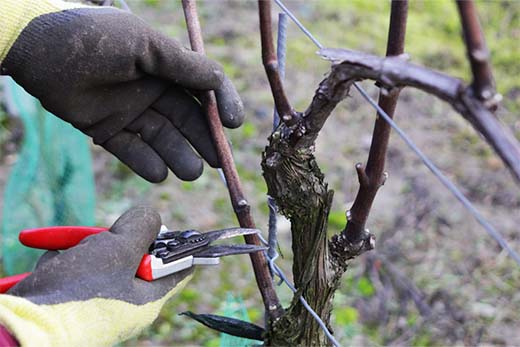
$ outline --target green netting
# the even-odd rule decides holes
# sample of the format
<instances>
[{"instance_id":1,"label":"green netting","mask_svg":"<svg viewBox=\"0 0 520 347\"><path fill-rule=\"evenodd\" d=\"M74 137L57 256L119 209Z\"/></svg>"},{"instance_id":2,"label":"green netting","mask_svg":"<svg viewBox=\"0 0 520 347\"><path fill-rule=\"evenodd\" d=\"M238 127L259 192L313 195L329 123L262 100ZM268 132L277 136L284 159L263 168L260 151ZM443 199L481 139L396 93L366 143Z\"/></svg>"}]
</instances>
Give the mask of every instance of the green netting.
<instances>
[{"instance_id":1,"label":"green netting","mask_svg":"<svg viewBox=\"0 0 520 347\"><path fill-rule=\"evenodd\" d=\"M8 79L4 85L4 92L11 112L22 119L24 127L23 143L16 162L10 173L3 196L4 206L2 217L2 254L4 270L8 275L31 270L41 251L26 248L18 242L18 234L21 229L55 225L94 225L95 191L90 153L86 136L73 127L44 110L38 101L27 93L12 80Z\"/></svg>"},{"instance_id":2,"label":"green netting","mask_svg":"<svg viewBox=\"0 0 520 347\"><path fill-rule=\"evenodd\" d=\"M223 312L223 316L235 318L248 322L250 322L249 316L246 309L245 305L243 301L240 297L236 298L229 292L224 306ZM220 337L220 347L248 347L258 345L261 343L259 341L242 338L222 333L221 332Z\"/></svg>"}]
</instances>

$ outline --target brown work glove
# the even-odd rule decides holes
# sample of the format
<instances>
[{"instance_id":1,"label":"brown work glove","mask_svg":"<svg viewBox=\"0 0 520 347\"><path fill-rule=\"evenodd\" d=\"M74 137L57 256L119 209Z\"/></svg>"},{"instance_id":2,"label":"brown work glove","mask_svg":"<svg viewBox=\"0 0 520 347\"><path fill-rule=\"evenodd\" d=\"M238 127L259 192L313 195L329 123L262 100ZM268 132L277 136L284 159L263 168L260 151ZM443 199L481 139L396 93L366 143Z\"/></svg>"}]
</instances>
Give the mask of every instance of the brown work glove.
<instances>
[{"instance_id":1,"label":"brown work glove","mask_svg":"<svg viewBox=\"0 0 520 347\"><path fill-rule=\"evenodd\" d=\"M203 168L202 161L196 152L215 168L219 165L204 113L196 97L200 91L215 90L223 126L234 128L239 127L245 118L242 103L230 80L225 77L220 66L215 62L182 46L177 42L152 29L136 16L113 8L84 7L53 12L37 16L25 26L1 63L1 72L11 76L31 94L39 99L46 109L75 126L126 164L139 175L152 182L159 182L167 177L168 167L182 180L193 180L201 175ZM62 2L54 1L53 6Z\"/></svg>"},{"instance_id":2,"label":"brown work glove","mask_svg":"<svg viewBox=\"0 0 520 347\"><path fill-rule=\"evenodd\" d=\"M147 253L148 248L159 232L161 223L159 215L148 207L138 207L130 210L118 219L108 232L104 232L88 237L75 247L61 252L48 252L42 257L33 273L10 290L7 295L0 295L0 324L6 327L23 345L46 346L105 346L130 338L154 321L163 305L186 282L193 268L150 282L144 281L134 276L143 255Z\"/></svg>"}]
</instances>

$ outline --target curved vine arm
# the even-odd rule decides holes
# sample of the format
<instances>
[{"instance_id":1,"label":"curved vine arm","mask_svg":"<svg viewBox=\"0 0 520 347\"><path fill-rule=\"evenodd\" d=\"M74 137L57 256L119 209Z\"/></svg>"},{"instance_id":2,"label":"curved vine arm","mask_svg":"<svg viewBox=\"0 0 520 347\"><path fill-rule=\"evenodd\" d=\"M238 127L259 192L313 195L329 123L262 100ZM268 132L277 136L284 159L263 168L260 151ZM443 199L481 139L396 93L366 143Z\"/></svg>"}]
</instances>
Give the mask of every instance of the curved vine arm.
<instances>
[{"instance_id":1,"label":"curved vine arm","mask_svg":"<svg viewBox=\"0 0 520 347\"><path fill-rule=\"evenodd\" d=\"M507 166L516 180L520 183L520 144L511 131L507 128L491 113L483 102L476 98L471 88L464 84L461 80L430 69L409 63L402 56L384 58L364 53L342 49L322 49L319 53L322 57L334 63L330 74L326 80L329 89L333 89L339 86L351 85L354 81L365 79L377 80L382 87L390 91L395 88L400 88L408 86L420 89L434 95L447 102L467 120L476 130L480 132Z\"/></svg>"}]
</instances>

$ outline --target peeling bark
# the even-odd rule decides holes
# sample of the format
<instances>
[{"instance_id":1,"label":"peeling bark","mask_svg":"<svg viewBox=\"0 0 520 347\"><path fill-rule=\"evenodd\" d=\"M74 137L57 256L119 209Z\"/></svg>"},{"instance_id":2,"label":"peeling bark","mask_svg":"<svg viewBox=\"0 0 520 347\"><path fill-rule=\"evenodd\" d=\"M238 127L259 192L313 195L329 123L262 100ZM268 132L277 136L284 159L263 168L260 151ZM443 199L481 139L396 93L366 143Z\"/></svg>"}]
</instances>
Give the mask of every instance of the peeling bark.
<instances>
[{"instance_id":1,"label":"peeling bark","mask_svg":"<svg viewBox=\"0 0 520 347\"><path fill-rule=\"evenodd\" d=\"M271 138L270 145L266 150L262 164L270 195L275 198L281 212L291 220L292 244L294 256L293 270L295 285L298 290L291 305L282 318L273 323L269 341L273 345L299 345L303 343L316 346L327 345L327 341L321 330L312 317L300 304L298 296L303 294L308 302L325 321L329 321L332 308L331 299L336 288L331 286L337 285L336 270L329 267L329 258L326 233L327 229L327 220L332 200L333 192L328 188L323 175L316 164L312 150L296 149L287 143L288 138L278 136L276 131Z\"/></svg>"},{"instance_id":2,"label":"peeling bark","mask_svg":"<svg viewBox=\"0 0 520 347\"><path fill-rule=\"evenodd\" d=\"M268 345L287 346L303 345L316 346L326 346L330 343L314 319L300 303L298 296L302 295L324 321L328 324L332 308L332 300L342 274L348 269L346 260L373 248L373 237L369 236L360 243L333 248L335 254L330 254L327 236L327 222L334 193L329 188L314 158L314 140L335 106L346 96L351 83L337 83L332 74L321 83L310 106L299 123L291 127L282 124L272 135L263 156L262 165L269 195L275 199L281 213L291 220L292 246L294 256L293 271L295 286L298 291L289 307L279 320L273 322L267 336Z\"/></svg>"}]
</instances>

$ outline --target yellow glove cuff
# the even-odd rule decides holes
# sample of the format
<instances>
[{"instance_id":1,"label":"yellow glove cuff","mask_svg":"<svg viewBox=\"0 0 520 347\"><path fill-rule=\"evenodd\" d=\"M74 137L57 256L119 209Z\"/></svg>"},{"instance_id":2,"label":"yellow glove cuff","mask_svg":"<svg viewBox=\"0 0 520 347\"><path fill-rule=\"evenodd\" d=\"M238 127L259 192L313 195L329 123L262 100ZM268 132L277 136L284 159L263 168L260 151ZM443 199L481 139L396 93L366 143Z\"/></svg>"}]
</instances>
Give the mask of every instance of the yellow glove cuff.
<instances>
[{"instance_id":1,"label":"yellow glove cuff","mask_svg":"<svg viewBox=\"0 0 520 347\"><path fill-rule=\"evenodd\" d=\"M192 276L188 276L164 297L156 301L141 305L135 305L120 300L97 298L84 301L76 301L51 305L37 305L23 298L9 295L0 295L0 323L13 334L22 346L54 347L87 346L109 346L133 337L155 320L165 302L178 291L182 289Z\"/></svg>"},{"instance_id":2,"label":"yellow glove cuff","mask_svg":"<svg viewBox=\"0 0 520 347\"><path fill-rule=\"evenodd\" d=\"M62 11L63 10L82 7L87 7L76 3L69 3L59 0L0 0L0 62L4 59L12 46L24 28L35 18L44 14Z\"/></svg>"}]
</instances>

